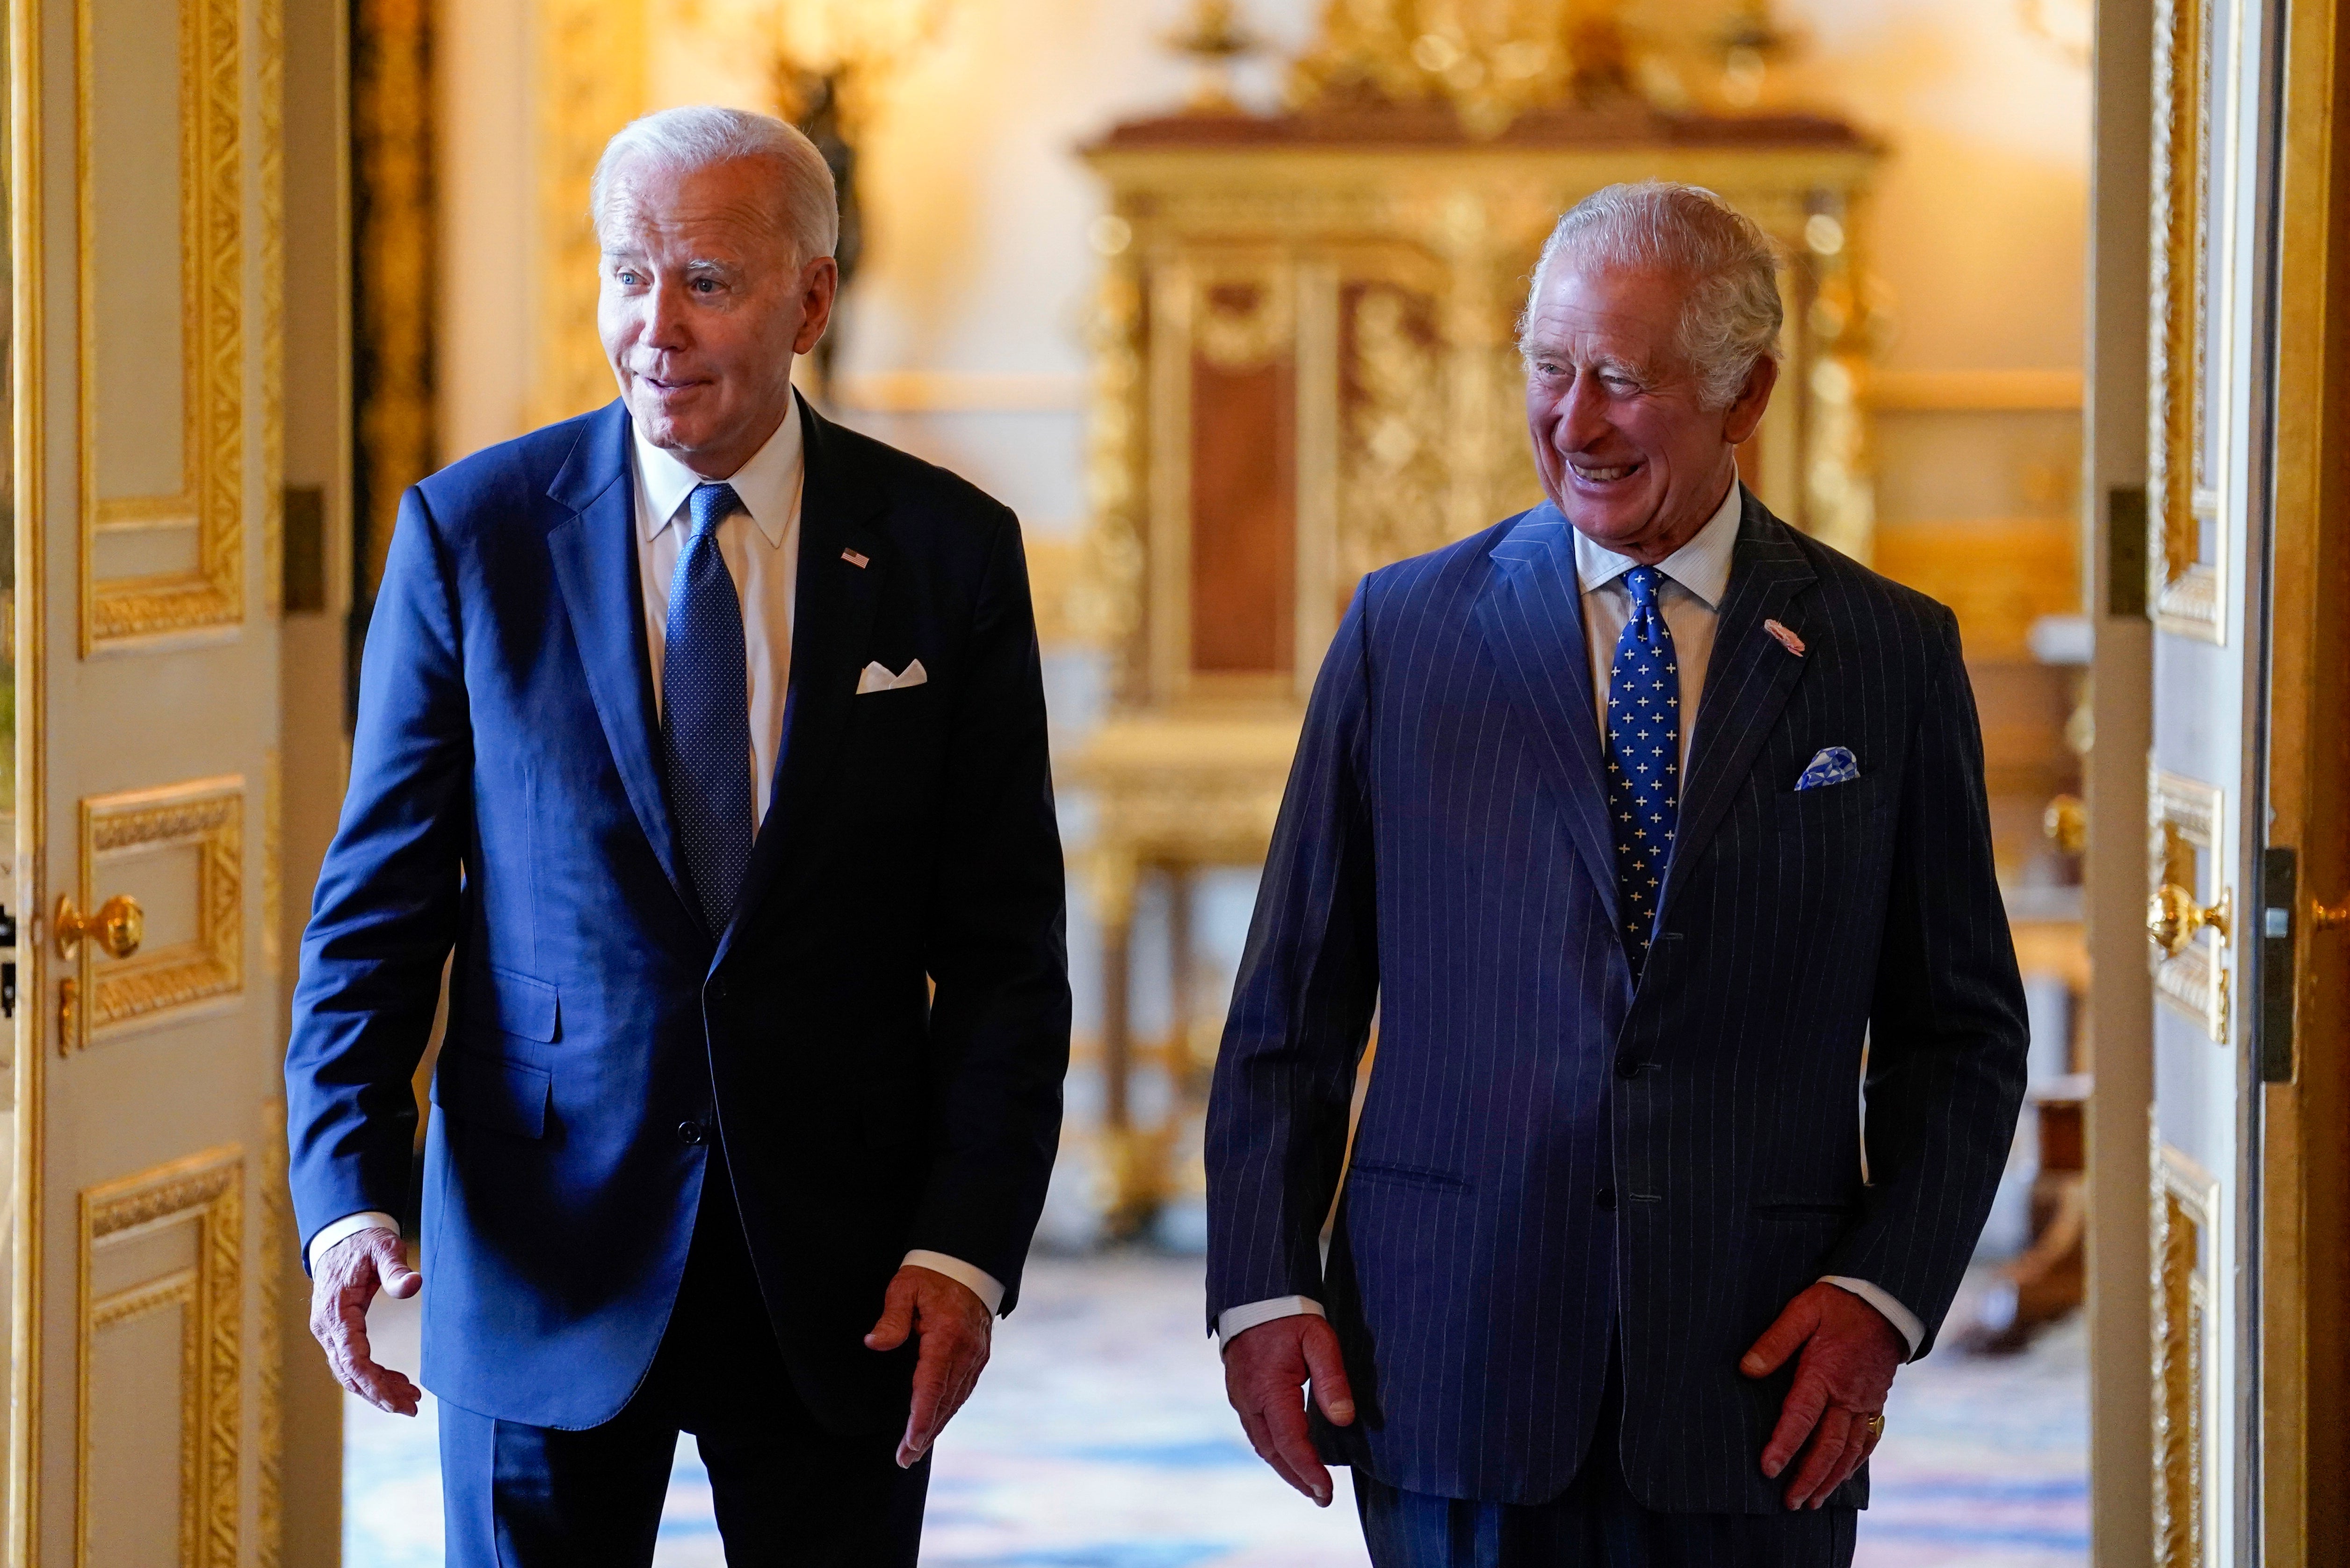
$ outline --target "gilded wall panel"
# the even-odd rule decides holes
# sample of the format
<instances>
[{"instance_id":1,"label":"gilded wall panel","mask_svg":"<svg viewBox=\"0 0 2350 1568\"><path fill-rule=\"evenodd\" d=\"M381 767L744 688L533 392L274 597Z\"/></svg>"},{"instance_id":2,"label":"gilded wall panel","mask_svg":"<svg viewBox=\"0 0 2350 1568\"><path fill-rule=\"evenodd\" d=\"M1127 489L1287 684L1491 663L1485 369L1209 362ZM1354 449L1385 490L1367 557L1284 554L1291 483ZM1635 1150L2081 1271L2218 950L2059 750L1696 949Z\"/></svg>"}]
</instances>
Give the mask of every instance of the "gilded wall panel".
<instances>
[{"instance_id":1,"label":"gilded wall panel","mask_svg":"<svg viewBox=\"0 0 2350 1568\"><path fill-rule=\"evenodd\" d=\"M125 1560L126 1548L152 1562L154 1543L114 1538L158 1517L151 1506L108 1507L120 1484L152 1488L168 1457L180 1500L172 1560L184 1568L234 1568L239 1559L242 1422L241 1403L244 1158L231 1147L201 1154L86 1190L80 1198L76 1364L79 1370L76 1475L77 1563L88 1568ZM149 1418L156 1386L176 1388L177 1426L159 1432Z\"/></svg>"},{"instance_id":2,"label":"gilded wall panel","mask_svg":"<svg viewBox=\"0 0 2350 1568\"><path fill-rule=\"evenodd\" d=\"M2225 421L2213 417L2220 369L2226 362L2226 322L2214 306L2230 297L2223 277L2227 243L2212 186L2215 166L2227 157L2219 18L2229 0L2156 0L2151 263L2149 298L2148 600L2157 625L2166 631L2216 643L2225 641Z\"/></svg>"},{"instance_id":3,"label":"gilded wall panel","mask_svg":"<svg viewBox=\"0 0 2350 1568\"><path fill-rule=\"evenodd\" d=\"M70 1053L131 1028L182 1021L194 1010L235 1006L244 992L245 785L242 776L227 776L85 799L80 809L79 883L82 908L128 888L146 907L150 942L130 958L108 958L94 940L81 943L74 972L79 1003L68 1022L61 1048Z\"/></svg>"},{"instance_id":4,"label":"gilded wall panel","mask_svg":"<svg viewBox=\"0 0 2350 1568\"><path fill-rule=\"evenodd\" d=\"M2223 792L2217 787L2157 768L2150 770L2148 794L2148 881L2157 913L2178 925L2177 940L2167 945L2159 937L2148 954L2157 995L2162 1002L2194 1021L2216 1044L2228 1042L2230 1012L2229 918L2230 903L2222 858Z\"/></svg>"},{"instance_id":5,"label":"gilded wall panel","mask_svg":"<svg viewBox=\"0 0 2350 1568\"><path fill-rule=\"evenodd\" d=\"M2152 1319L2154 1533L2156 1568L2204 1568L2215 1542L2204 1508L2216 1447L2210 1440L2213 1414L2220 1409L2212 1387L2218 1363L2214 1353L2219 1283L2219 1241L2214 1229L2219 1194L2217 1184L2193 1160L2158 1138L2153 1153L2152 1212Z\"/></svg>"},{"instance_id":6,"label":"gilded wall panel","mask_svg":"<svg viewBox=\"0 0 2350 1568\"><path fill-rule=\"evenodd\" d=\"M232 634L244 618L244 303L241 22L237 0L182 0L177 30L155 28L145 10L113 14L120 0L78 0L76 66L80 363L82 653L168 645Z\"/></svg>"}]
</instances>

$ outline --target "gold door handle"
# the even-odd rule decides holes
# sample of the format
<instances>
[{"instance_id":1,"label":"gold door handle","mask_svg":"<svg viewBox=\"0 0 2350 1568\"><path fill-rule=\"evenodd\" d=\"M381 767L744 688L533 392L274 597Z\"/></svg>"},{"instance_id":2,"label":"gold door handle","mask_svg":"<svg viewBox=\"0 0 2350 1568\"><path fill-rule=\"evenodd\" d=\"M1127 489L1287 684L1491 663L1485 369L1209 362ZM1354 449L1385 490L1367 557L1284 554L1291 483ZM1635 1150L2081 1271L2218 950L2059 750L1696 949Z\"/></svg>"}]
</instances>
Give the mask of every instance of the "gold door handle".
<instances>
[{"instance_id":1,"label":"gold door handle","mask_svg":"<svg viewBox=\"0 0 2350 1568\"><path fill-rule=\"evenodd\" d=\"M2149 899L2147 926L2148 937L2167 958L2178 958L2199 931L2209 928L2224 940L2230 933L2231 893L2223 888L2217 902L2207 908L2199 906L2191 892L2177 884L2166 881Z\"/></svg>"},{"instance_id":2,"label":"gold door handle","mask_svg":"<svg viewBox=\"0 0 2350 1568\"><path fill-rule=\"evenodd\" d=\"M78 957L82 940L93 938L101 950L119 960L136 954L143 939L143 909L135 898L117 894L87 916L78 912L70 895L60 895L55 919L56 945L60 957L69 961Z\"/></svg>"}]
</instances>

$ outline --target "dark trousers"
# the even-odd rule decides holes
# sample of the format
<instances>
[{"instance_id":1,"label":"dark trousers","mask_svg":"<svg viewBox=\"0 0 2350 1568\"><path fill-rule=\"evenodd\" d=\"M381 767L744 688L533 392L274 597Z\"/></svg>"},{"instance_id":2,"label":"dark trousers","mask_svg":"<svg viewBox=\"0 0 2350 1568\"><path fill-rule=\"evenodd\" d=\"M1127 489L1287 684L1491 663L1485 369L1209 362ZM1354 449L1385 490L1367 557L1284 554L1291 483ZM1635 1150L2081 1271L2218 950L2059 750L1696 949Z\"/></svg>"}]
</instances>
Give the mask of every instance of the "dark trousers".
<instances>
[{"instance_id":1,"label":"dark trousers","mask_svg":"<svg viewBox=\"0 0 2350 1568\"><path fill-rule=\"evenodd\" d=\"M1540 1504L1492 1503L1412 1492L1388 1485L1356 1469L1353 1487L1374 1568L1849 1568L1856 1547L1856 1509L1830 1507L1772 1514L1661 1513L1641 1505L1626 1486L1619 1456L1623 1392L1620 1367L1612 1355L1600 1419L1591 1448L1566 1492Z\"/></svg>"},{"instance_id":2,"label":"dark trousers","mask_svg":"<svg viewBox=\"0 0 2350 1568\"><path fill-rule=\"evenodd\" d=\"M442 1404L439 1413L448 1568L643 1568L650 1563L679 1433L692 1432L712 1481L714 1510L730 1568L914 1568L931 1461L900 1471L894 1460L897 1434L844 1438L819 1427L800 1401L784 1366L750 1262L723 1159L714 1148L679 1300L651 1368L629 1403L608 1423L572 1432L500 1421Z\"/></svg>"}]
</instances>

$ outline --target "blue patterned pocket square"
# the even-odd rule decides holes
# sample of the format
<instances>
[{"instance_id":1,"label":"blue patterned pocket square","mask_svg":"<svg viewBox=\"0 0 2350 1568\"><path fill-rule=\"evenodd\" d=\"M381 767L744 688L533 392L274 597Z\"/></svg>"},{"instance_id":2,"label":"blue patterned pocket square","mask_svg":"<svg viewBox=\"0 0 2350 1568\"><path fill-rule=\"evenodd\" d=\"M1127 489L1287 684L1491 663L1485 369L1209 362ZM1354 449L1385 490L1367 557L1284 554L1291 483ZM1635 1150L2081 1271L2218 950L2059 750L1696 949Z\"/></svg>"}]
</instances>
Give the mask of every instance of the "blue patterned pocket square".
<instances>
[{"instance_id":1,"label":"blue patterned pocket square","mask_svg":"<svg viewBox=\"0 0 2350 1568\"><path fill-rule=\"evenodd\" d=\"M1858 779L1860 773L1852 751L1841 746L1824 748L1815 754L1796 782L1794 789L1801 791L1847 783Z\"/></svg>"}]
</instances>

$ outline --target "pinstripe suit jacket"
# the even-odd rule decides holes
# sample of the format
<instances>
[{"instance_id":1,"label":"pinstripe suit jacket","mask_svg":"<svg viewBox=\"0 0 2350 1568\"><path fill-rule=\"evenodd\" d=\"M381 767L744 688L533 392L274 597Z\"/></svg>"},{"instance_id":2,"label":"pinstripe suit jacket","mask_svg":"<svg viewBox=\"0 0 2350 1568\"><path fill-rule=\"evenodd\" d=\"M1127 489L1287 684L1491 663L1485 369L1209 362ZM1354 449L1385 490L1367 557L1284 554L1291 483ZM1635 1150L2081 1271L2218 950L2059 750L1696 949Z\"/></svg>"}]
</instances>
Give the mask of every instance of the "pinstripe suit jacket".
<instances>
[{"instance_id":1,"label":"pinstripe suit jacket","mask_svg":"<svg viewBox=\"0 0 2350 1568\"><path fill-rule=\"evenodd\" d=\"M1419 1492L1517 1503L1564 1490L1588 1449L1613 1331L1627 1380L1621 1459L1634 1494L1660 1511L1769 1512L1784 1505L1758 1461L1793 1373L1751 1383L1735 1364L1791 1297L1826 1273L1873 1281L1936 1328L1952 1300L2005 1160L2024 1084L2022 989L1993 871L1978 724L1951 612L1789 529L1748 494L1706 680L1654 954L1636 989L1621 940L1600 747L1569 524L1549 504L1363 581L1319 675L1273 846L1222 1046L1209 1118L1210 1312L1290 1293L1323 1301L1343 1345L1360 1413L1350 1428L1315 1428L1326 1456ZM1326 1262L1316 1241L1342 1175L1352 1086L1377 1006L1380 1040ZM1848 746L1863 772L1855 783L1794 792L1807 760L1828 745ZM1808 650L1798 657L1762 629L1767 618L1796 629ZM1868 1052L1866 1186L1856 1092ZM1830 1501L1866 1503L1865 1470Z\"/></svg>"}]
</instances>

